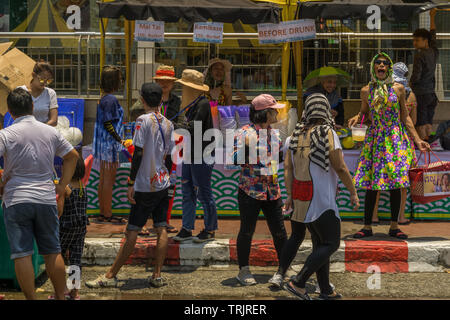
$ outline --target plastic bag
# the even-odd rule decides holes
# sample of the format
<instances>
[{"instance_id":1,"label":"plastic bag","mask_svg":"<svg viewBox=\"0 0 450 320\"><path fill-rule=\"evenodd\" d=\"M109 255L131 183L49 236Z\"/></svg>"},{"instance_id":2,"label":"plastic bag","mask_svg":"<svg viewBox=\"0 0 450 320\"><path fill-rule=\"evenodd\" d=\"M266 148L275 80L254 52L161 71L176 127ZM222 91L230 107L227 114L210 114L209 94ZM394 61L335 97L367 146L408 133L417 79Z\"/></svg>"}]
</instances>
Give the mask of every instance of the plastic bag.
<instances>
[{"instance_id":1,"label":"plastic bag","mask_svg":"<svg viewBox=\"0 0 450 320\"><path fill-rule=\"evenodd\" d=\"M219 125L224 137L226 136L226 130L229 129L233 129L233 130L237 128L237 125L235 115L235 106L218 106L218 110L220 118L219 119Z\"/></svg>"},{"instance_id":2,"label":"plastic bag","mask_svg":"<svg viewBox=\"0 0 450 320\"><path fill-rule=\"evenodd\" d=\"M288 133L287 131L288 136L292 135L293 132L298 121L297 109L295 108L291 108L288 112Z\"/></svg>"},{"instance_id":3,"label":"plastic bag","mask_svg":"<svg viewBox=\"0 0 450 320\"><path fill-rule=\"evenodd\" d=\"M250 124L249 112L250 110L250 105L243 105L235 107L237 126L239 128L241 128L246 125Z\"/></svg>"}]
</instances>

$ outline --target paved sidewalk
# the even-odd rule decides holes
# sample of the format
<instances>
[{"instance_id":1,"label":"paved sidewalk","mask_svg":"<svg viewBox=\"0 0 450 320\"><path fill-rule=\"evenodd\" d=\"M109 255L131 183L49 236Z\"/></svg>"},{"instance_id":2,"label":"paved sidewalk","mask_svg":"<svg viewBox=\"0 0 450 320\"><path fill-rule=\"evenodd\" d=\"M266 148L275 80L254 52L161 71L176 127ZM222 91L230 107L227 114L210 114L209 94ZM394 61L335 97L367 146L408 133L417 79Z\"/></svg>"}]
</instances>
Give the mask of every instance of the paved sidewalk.
<instances>
[{"instance_id":1,"label":"paved sidewalk","mask_svg":"<svg viewBox=\"0 0 450 320\"><path fill-rule=\"evenodd\" d=\"M450 221L412 221L410 225L399 226L402 231L408 234L410 240L424 240L429 241L450 240ZM91 225L88 226L88 232L87 237L95 238L114 237L122 237L125 229L125 225L97 224L91 217ZM240 222L238 218L219 219L219 229L216 233L216 238L221 239L236 239L239 230ZM362 228L363 224L362 220L345 220L341 222L341 235L342 239L350 238L356 232ZM255 240L271 239L270 233L265 220L261 219L257 221L254 237ZM373 226L374 235L373 239L386 240L393 240L387 234L389 227L389 221L381 221L382 224ZM171 220L171 225L179 229L182 225L181 218L176 217ZM202 230L203 226L203 219L197 219L195 225L196 230L193 235ZM289 235L291 230L289 221L285 221L286 229ZM146 226L151 229L152 223L150 219ZM305 236L310 239L309 231Z\"/></svg>"},{"instance_id":2,"label":"paved sidewalk","mask_svg":"<svg viewBox=\"0 0 450 320\"><path fill-rule=\"evenodd\" d=\"M340 248L331 258L333 272L367 272L368 267L374 266L384 273L433 272L445 272L450 266L450 222L414 222L406 226L401 226L403 231L409 235L409 240L403 241L390 237L386 234L390 223L384 222L374 227L374 236L361 240L352 239L352 234L362 227L362 221L342 221L342 236ZM237 260L236 247L236 237L239 230L239 220L221 219L219 223L219 229L216 234L216 240L208 243L196 244L191 241L179 244L170 239L166 265L181 266L195 266L224 265L236 264ZM90 265L111 265L123 241L124 225L97 224L92 222L88 229L88 233L83 258L84 263ZM250 259L250 265L257 266L274 266L278 264L277 255L272 243L270 233L264 220L259 220L255 232ZM128 261L127 264L148 264L152 259L156 241L154 235L139 237L135 251ZM300 248L294 263L302 265L312 249L309 233ZM181 219L175 217L170 223L177 228L181 228ZM201 230L204 221L199 218L196 222L196 232ZM291 231L289 220L285 222L288 235ZM151 221L146 225L151 228Z\"/></svg>"}]
</instances>

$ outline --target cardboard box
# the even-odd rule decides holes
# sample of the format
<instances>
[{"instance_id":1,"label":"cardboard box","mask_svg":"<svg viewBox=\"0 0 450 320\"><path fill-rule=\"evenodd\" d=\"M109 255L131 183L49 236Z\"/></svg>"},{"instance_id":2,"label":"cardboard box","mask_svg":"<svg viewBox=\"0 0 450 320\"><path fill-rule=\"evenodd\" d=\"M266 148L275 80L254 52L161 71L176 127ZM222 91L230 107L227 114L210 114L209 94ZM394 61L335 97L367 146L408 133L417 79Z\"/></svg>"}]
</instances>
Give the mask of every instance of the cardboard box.
<instances>
[{"instance_id":1,"label":"cardboard box","mask_svg":"<svg viewBox=\"0 0 450 320\"><path fill-rule=\"evenodd\" d=\"M0 43L0 114L4 115L7 111L7 106L6 99L10 91L14 90L17 87L23 85L29 85L32 79L32 73L36 62L20 50L14 48L6 52L11 46L12 42Z\"/></svg>"}]
</instances>

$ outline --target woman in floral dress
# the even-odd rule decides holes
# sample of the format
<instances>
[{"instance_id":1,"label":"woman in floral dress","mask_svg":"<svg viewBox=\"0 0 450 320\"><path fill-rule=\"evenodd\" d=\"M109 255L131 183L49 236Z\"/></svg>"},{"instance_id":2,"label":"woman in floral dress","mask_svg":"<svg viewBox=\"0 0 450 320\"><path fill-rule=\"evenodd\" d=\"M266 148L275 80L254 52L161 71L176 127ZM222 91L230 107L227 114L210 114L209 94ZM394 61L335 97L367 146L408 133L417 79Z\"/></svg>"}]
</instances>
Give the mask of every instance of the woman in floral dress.
<instances>
[{"instance_id":1,"label":"woman in floral dress","mask_svg":"<svg viewBox=\"0 0 450 320\"><path fill-rule=\"evenodd\" d=\"M409 116L405 101L406 94L404 86L393 81L392 76L392 61L386 53L378 53L371 62L371 73L372 81L360 91L362 103L359 119L364 113L368 118L369 112L372 120L371 126L369 127L354 177L355 186L366 190L364 227L353 236L359 238L373 236L371 226L373 212L379 190L386 190L390 192L391 219L390 236L406 240L407 235L398 228L398 216L400 211L401 197L401 189L410 187L408 172L414 156L414 152L407 132L415 129ZM422 140L416 140L420 150L428 148Z\"/></svg>"}]
</instances>

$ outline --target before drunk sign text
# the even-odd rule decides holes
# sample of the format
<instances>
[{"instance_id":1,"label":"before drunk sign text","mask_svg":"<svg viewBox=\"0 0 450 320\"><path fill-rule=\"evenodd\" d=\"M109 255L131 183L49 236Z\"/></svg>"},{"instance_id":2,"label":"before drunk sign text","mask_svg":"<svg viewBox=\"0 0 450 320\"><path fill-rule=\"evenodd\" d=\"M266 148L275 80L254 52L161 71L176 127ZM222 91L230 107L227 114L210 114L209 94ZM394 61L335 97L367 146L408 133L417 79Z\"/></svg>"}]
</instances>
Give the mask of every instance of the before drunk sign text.
<instances>
[{"instance_id":1,"label":"before drunk sign text","mask_svg":"<svg viewBox=\"0 0 450 320\"><path fill-rule=\"evenodd\" d=\"M276 24L266 23L257 25L258 29L258 36L260 44L271 44L300 41L312 39L316 37L315 21L312 19L304 19L302 20L298 20L283 22Z\"/></svg>"}]
</instances>

